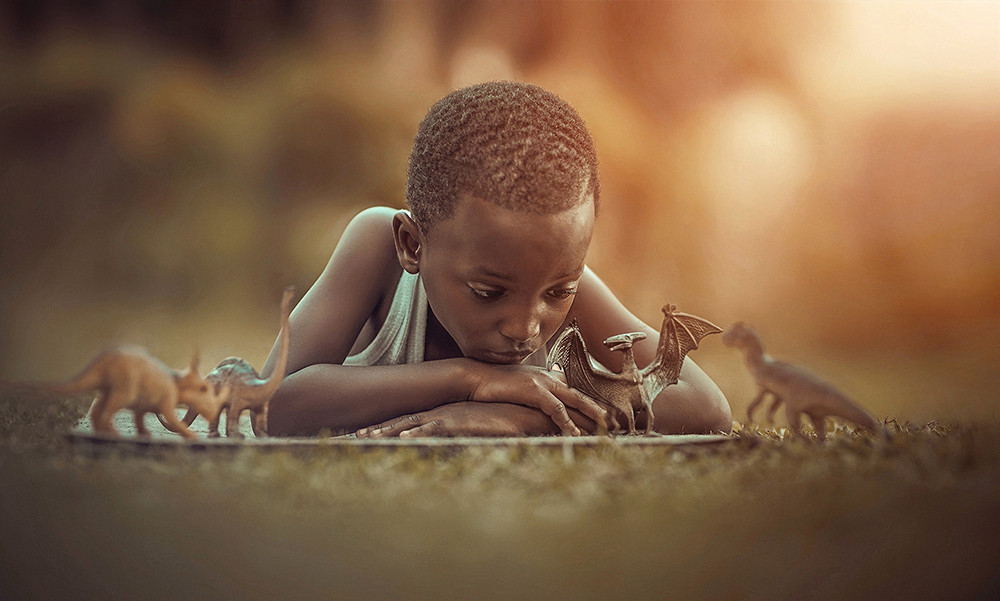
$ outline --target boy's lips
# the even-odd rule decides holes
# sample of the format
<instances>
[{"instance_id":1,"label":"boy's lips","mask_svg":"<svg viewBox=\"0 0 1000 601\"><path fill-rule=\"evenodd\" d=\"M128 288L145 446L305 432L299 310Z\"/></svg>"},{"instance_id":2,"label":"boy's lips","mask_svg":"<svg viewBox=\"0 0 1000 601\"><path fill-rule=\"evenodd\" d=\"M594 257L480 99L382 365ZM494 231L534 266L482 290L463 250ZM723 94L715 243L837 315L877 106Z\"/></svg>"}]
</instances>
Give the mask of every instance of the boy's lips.
<instances>
[{"instance_id":1,"label":"boy's lips","mask_svg":"<svg viewBox=\"0 0 1000 601\"><path fill-rule=\"evenodd\" d=\"M484 360L491 363L506 364L518 364L524 361L527 357L531 355L533 351L529 350L522 351L501 352L487 351L483 351Z\"/></svg>"}]
</instances>

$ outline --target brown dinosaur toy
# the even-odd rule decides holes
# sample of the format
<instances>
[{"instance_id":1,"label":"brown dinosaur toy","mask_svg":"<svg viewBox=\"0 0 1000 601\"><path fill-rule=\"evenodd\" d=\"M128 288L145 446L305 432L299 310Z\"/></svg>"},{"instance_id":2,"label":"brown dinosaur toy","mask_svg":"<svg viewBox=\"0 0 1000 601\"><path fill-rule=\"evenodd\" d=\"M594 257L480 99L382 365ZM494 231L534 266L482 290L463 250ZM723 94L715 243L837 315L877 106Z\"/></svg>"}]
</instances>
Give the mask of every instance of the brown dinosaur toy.
<instances>
[{"instance_id":1,"label":"brown dinosaur toy","mask_svg":"<svg viewBox=\"0 0 1000 601\"><path fill-rule=\"evenodd\" d=\"M635 415L644 410L647 418L645 436L654 435L654 418L651 401L666 387L677 383L686 355L697 348L703 337L723 331L710 322L699 317L676 311L676 305L666 305L661 309L664 314L657 352L651 364L641 369L636 364L632 348L633 343L646 337L642 332L625 333L607 338L603 343L613 351L623 352L624 358L621 372L614 373L592 358L588 352L577 321L573 320L558 337L547 355L547 368L551 370L554 365L559 365L565 375L568 385L581 391L600 403L616 409L627 418L629 436L637 434Z\"/></svg>"},{"instance_id":2,"label":"brown dinosaur toy","mask_svg":"<svg viewBox=\"0 0 1000 601\"><path fill-rule=\"evenodd\" d=\"M187 405L191 410L216 419L223 403L227 401L230 391L229 386L218 390L197 374L199 359L196 352L190 366L182 371L173 370L152 356L142 347L123 345L102 351L78 376L62 384L33 384L26 387L58 394L72 394L95 391L99 394L89 412L94 431L118 435L112 418L119 410L129 409L133 412L138 436L148 436L149 432L144 423L145 413L153 412L171 424L173 430L186 438L196 438L195 434L177 419L175 410L178 405Z\"/></svg>"},{"instance_id":3,"label":"brown dinosaur toy","mask_svg":"<svg viewBox=\"0 0 1000 601\"><path fill-rule=\"evenodd\" d=\"M825 418L829 416L841 417L873 433L884 431L872 415L832 385L801 367L776 359L765 353L763 344L758 334L747 323L739 322L727 329L722 338L723 344L743 351L749 369L756 379L760 392L747 409L747 423L753 423L753 413L768 393L775 397L767 413L768 422L773 422L773 415L783 402L788 423L795 435L804 437L801 427L801 413L810 417L819 440L825 440Z\"/></svg>"},{"instance_id":4,"label":"brown dinosaur toy","mask_svg":"<svg viewBox=\"0 0 1000 601\"><path fill-rule=\"evenodd\" d=\"M204 378L212 384L217 393L227 387L231 389L227 402L223 403L227 411L226 436L240 438L244 437L238 427L239 418L243 411L250 410L254 435L259 436L267 436L267 417L269 402L279 387L285 375L289 346L289 320L295 288L291 286L285 289L282 297L279 340L279 355L273 372L267 380L263 380L255 369L244 359L237 357L230 357L224 360ZM220 414L216 413L214 419L206 416L209 421L209 437L219 437ZM198 412L191 408L182 420L185 425L189 425L197 418ZM172 429L170 425L161 421L165 427Z\"/></svg>"}]
</instances>

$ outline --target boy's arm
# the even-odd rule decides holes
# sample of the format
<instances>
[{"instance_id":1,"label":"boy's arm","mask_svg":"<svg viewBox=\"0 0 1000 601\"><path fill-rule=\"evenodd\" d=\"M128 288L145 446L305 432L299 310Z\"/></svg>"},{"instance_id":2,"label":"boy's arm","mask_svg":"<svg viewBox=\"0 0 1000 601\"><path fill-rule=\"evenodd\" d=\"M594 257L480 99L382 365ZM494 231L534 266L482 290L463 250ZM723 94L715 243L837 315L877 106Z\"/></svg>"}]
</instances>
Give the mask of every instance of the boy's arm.
<instances>
[{"instance_id":1,"label":"boy's arm","mask_svg":"<svg viewBox=\"0 0 1000 601\"><path fill-rule=\"evenodd\" d=\"M315 433L323 428L349 432L402 415L427 411L446 404L462 401L477 401L483 403L515 403L540 412L565 435L580 435L580 431L569 415L567 408L575 408L592 420L610 423L608 412L581 393L568 387L552 374L540 368L486 364L472 359L457 358L423 362L417 364L363 367L328 364L311 365L285 378L271 403L268 418L269 433L277 436Z\"/></svg>"},{"instance_id":2,"label":"boy's arm","mask_svg":"<svg viewBox=\"0 0 1000 601\"><path fill-rule=\"evenodd\" d=\"M429 411L403 416L359 430L357 434L359 438L385 438L397 436L403 438L430 437L459 437L463 436L494 437L558 435L560 431L551 419L540 411L523 405L499 403L460 402L438 407ZM592 434L599 432L597 424L579 412L570 409L571 418L585 433ZM606 429L614 429L618 424L612 424Z\"/></svg>"},{"instance_id":3,"label":"boy's arm","mask_svg":"<svg viewBox=\"0 0 1000 601\"><path fill-rule=\"evenodd\" d=\"M640 331L646 334L646 339L635 343L633 347L636 363L641 369L653 361L659 341L659 332L633 315L615 296L593 271L587 267L578 288L578 293L566 321L577 318L589 352L604 365L615 371L621 371L622 354L613 352L602 343L605 338L622 333ZM688 433L729 432L732 426L731 410L727 400L716 384L689 358L685 358L677 384L665 388L653 401L653 412L655 416L655 429L662 433Z\"/></svg>"},{"instance_id":4,"label":"boy's arm","mask_svg":"<svg viewBox=\"0 0 1000 601\"><path fill-rule=\"evenodd\" d=\"M459 403L392 419L358 432L358 436L378 438L397 436L505 436L549 434L553 432L552 421L538 411L522 406L489 406L473 403ZM638 366L645 366L653 361L660 334L630 313L588 267L579 286L577 297L567 319L578 318L589 349L603 364L616 371L621 369L621 354L612 352L601 343L606 337L626 332L639 331L645 332L648 338L633 345ZM730 432L732 424L731 410L727 401L719 388L690 358L686 358L677 384L667 387L654 401L655 429L662 433L695 433ZM592 433L597 430L595 422L576 412L572 412L573 418L582 429ZM640 418L639 427L645 427Z\"/></svg>"},{"instance_id":5,"label":"boy's arm","mask_svg":"<svg viewBox=\"0 0 1000 601\"><path fill-rule=\"evenodd\" d=\"M363 211L350 222L324 271L293 311L290 320L290 346L286 378L269 405L269 433L280 435L312 433L326 427L336 430L352 430L408 413L425 411L443 404L466 400L521 403L542 410L567 434L579 433L566 411L566 406L578 408L593 419L606 419L606 412L590 399L572 389L544 370L519 366L495 366L463 358L394 366L360 367L342 365L368 319L392 296L401 270L392 240L392 209L376 208ZM272 372L276 359L277 342L262 370L263 378Z\"/></svg>"}]
</instances>

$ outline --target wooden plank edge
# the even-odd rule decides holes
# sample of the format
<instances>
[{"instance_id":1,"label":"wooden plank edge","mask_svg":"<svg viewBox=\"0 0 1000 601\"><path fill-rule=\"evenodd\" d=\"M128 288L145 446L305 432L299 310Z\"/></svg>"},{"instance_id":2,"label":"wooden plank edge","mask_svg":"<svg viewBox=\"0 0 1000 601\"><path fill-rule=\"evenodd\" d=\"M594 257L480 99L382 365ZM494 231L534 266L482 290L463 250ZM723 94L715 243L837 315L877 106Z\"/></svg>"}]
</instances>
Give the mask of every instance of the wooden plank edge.
<instances>
[{"instance_id":1,"label":"wooden plank edge","mask_svg":"<svg viewBox=\"0 0 1000 601\"><path fill-rule=\"evenodd\" d=\"M345 449L407 448L428 449L448 449L486 447L518 447L541 448L592 447L607 445L626 447L660 447L711 446L737 441L740 437L732 435L667 435L652 437L636 436L522 437L489 438L467 437L458 438L388 439L358 439L351 435L327 438L201 438L189 440L181 438L151 437L125 437L87 431L74 430L66 433L67 441L75 447L91 446L144 449L174 449L185 448L194 450L227 449L233 450L246 448L284 450L330 448Z\"/></svg>"}]
</instances>

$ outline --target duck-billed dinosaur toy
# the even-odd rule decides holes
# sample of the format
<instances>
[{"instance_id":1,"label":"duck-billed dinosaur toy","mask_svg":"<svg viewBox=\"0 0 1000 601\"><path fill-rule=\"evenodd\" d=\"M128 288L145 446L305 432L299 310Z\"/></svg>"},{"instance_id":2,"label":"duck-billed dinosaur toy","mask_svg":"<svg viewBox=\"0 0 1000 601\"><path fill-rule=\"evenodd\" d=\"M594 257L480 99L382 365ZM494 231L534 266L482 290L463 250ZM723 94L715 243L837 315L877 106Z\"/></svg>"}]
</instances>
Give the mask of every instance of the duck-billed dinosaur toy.
<instances>
[{"instance_id":1,"label":"duck-billed dinosaur toy","mask_svg":"<svg viewBox=\"0 0 1000 601\"><path fill-rule=\"evenodd\" d=\"M273 371L268 379L262 379L258 373L246 360L239 357L228 357L204 377L217 393L226 389L231 389L227 399L222 404L227 413L225 430L227 437L244 438L238 427L239 418L243 411L249 411L251 416L251 426L256 437L267 436L267 416L270 401L280 386L286 371L290 340L290 328L289 321L295 289L293 285L284 290L281 305L278 357ZM219 437L220 411L212 415L204 415L209 422L209 437ZM181 421L188 426L198 417L198 412L190 410ZM170 430L177 430L161 418L161 423Z\"/></svg>"},{"instance_id":2,"label":"duck-billed dinosaur toy","mask_svg":"<svg viewBox=\"0 0 1000 601\"><path fill-rule=\"evenodd\" d=\"M747 323L739 322L729 328L723 335L723 343L744 353L746 362L760 389L759 393L747 409L747 422L752 424L754 412L769 393L774 399L767 412L768 421L773 422L774 412L784 403L788 425L795 434L804 437L801 427L801 414L809 415L819 440L825 440L825 418L829 416L841 417L874 433L881 431L886 433L871 414L832 385L802 367L775 359L766 353L760 336Z\"/></svg>"},{"instance_id":3,"label":"duck-billed dinosaur toy","mask_svg":"<svg viewBox=\"0 0 1000 601\"><path fill-rule=\"evenodd\" d=\"M628 421L628 434L636 435L635 416L643 409L647 415L646 436L653 435L654 418L651 401L667 386L676 384L687 353L697 348L701 339L710 334L721 333L722 329L699 317L676 311L676 305L667 305L662 308L664 316L656 355L652 363L641 370L636 364L632 348L633 343L646 337L642 332L619 334L603 341L611 350L624 353L623 364L620 374L611 371L589 356L576 319L560 334L547 356L548 370L557 364L562 368L568 385L581 391L600 403L613 407L625 415Z\"/></svg>"}]
</instances>

